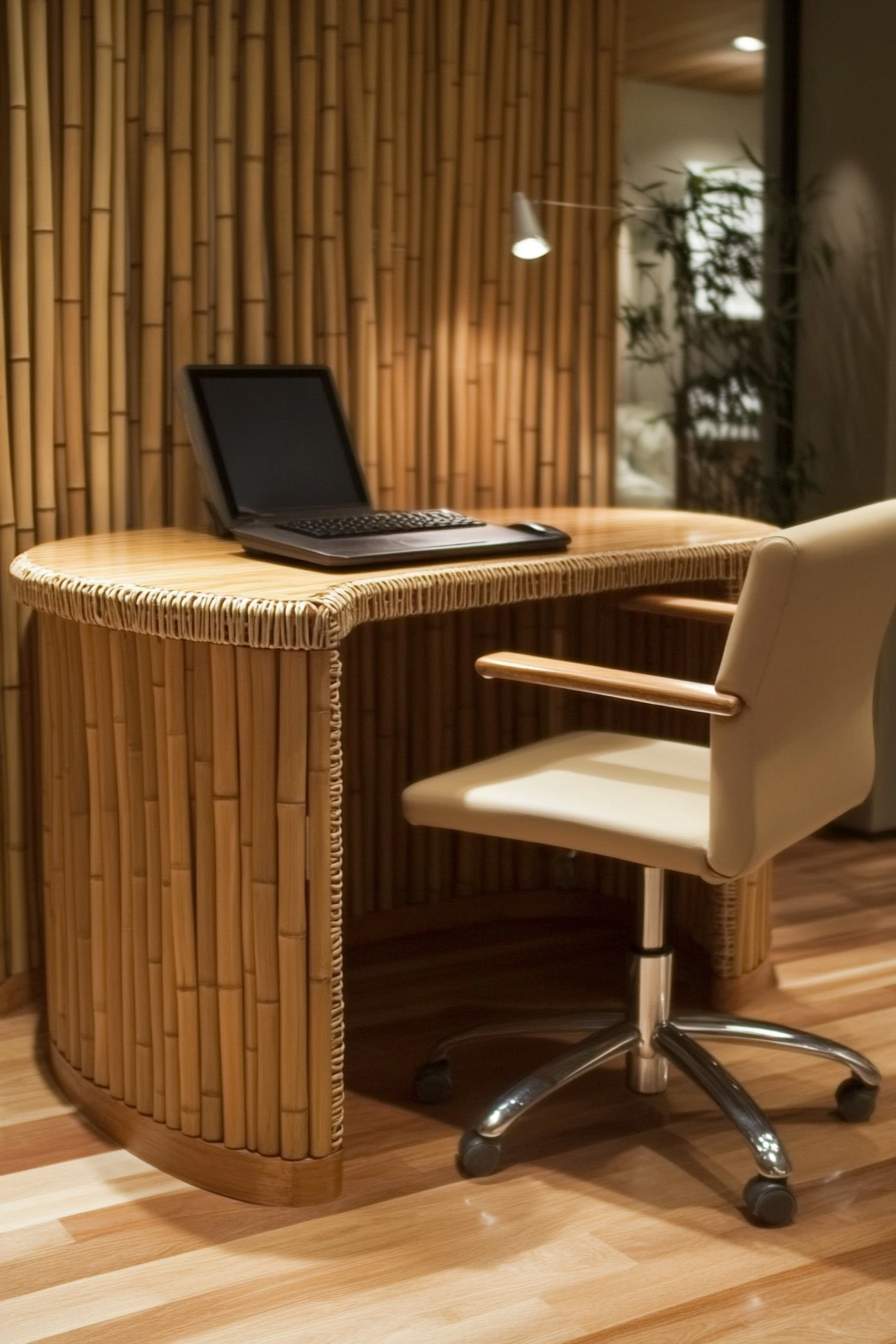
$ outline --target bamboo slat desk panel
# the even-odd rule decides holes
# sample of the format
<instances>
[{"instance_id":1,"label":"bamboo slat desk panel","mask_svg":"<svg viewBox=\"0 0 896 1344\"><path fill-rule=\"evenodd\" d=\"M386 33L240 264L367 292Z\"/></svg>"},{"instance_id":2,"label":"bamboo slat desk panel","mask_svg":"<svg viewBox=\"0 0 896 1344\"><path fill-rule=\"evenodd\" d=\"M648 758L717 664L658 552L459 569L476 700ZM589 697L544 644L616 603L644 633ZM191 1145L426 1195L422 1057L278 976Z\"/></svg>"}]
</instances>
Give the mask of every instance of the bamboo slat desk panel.
<instances>
[{"instance_id":1,"label":"bamboo slat desk panel","mask_svg":"<svg viewBox=\"0 0 896 1344\"><path fill-rule=\"evenodd\" d=\"M342 644L356 627L419 630L412 618L461 622L494 611L493 629L525 639L534 619L556 653L558 622L543 617L567 604L593 603L595 595L660 584L739 583L762 524L696 515L601 509L527 511L574 537L568 553L334 575L253 559L222 539L165 529L45 543L20 556L12 567L17 597L39 612L43 870L52 1066L64 1088L95 1123L156 1165L216 1192L267 1203L319 1202L337 1194L342 1143ZM370 912L365 886L379 892L374 911L393 904L400 873L426 875L438 901L472 856L433 845L422 863L395 857L402 843L368 844L378 825L393 829L400 770L362 780L358 757L362 716L372 728L375 752L383 717L403 718L389 645L349 643L350 861L353 914ZM436 638L428 667L410 662L423 712L455 690L447 664L467 661L463 626L454 630L454 648ZM541 876L530 859L516 870L504 852L472 867L488 877L503 871L503 885L538 886ZM715 917L729 943L738 938L738 891ZM362 703L364 686L393 687L378 712ZM752 962L767 952L761 929L750 933ZM566 605L570 629L582 624L581 613ZM428 752L436 768L451 745Z\"/></svg>"}]
</instances>

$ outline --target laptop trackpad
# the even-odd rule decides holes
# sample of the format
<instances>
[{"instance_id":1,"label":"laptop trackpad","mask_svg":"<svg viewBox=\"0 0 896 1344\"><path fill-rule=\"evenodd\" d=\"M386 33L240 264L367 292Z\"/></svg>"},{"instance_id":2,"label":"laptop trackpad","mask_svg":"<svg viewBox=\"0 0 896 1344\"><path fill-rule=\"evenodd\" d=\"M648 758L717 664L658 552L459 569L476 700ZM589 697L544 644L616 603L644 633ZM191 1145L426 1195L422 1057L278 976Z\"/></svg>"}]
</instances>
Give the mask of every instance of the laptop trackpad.
<instances>
[{"instance_id":1,"label":"laptop trackpad","mask_svg":"<svg viewBox=\"0 0 896 1344\"><path fill-rule=\"evenodd\" d=\"M483 540L483 529L457 529L454 533L441 530L405 535L393 533L389 535L390 545L403 547L409 549L431 549L436 544L440 550L452 546L470 545L471 542Z\"/></svg>"}]
</instances>

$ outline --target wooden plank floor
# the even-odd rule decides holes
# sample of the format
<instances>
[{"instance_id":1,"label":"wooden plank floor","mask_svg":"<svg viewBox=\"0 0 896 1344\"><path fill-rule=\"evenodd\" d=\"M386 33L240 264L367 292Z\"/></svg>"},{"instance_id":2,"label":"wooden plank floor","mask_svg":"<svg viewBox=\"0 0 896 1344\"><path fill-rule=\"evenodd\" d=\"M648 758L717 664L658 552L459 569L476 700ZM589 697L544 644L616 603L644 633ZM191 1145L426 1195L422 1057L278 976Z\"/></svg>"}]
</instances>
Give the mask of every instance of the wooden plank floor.
<instances>
[{"instance_id":1,"label":"wooden plank floor","mask_svg":"<svg viewBox=\"0 0 896 1344\"><path fill-rule=\"evenodd\" d=\"M460 1180L452 1163L457 1132L491 1094L552 1047L534 1040L468 1048L457 1060L455 1099L439 1111L424 1111L408 1099L408 1076L429 1041L447 1025L540 1007L608 1003L621 987L622 938L581 925L505 927L500 944L481 930L358 950L349 969L349 1149L343 1198L311 1210L266 1209L235 1203L185 1186L98 1138L55 1092L42 1062L39 1016L28 1010L0 1021L0 1338L7 1344L44 1340L100 1344L210 1343L371 1344L691 1344L896 1340L896 902L896 842L820 838L800 844L780 863L776 918L779 987L758 999L751 1011L835 1036L871 1054L886 1075L878 1110L870 1125L848 1126L830 1114L839 1070L813 1061L729 1045L724 1057L777 1120L795 1165L799 1220L780 1231L752 1227L740 1209L740 1188L753 1171L744 1145L688 1082L677 1076L663 1098L634 1098L613 1066L546 1103L508 1140L506 1168L485 1182ZM683 984L678 1003L699 997L699 986Z\"/></svg>"}]
</instances>

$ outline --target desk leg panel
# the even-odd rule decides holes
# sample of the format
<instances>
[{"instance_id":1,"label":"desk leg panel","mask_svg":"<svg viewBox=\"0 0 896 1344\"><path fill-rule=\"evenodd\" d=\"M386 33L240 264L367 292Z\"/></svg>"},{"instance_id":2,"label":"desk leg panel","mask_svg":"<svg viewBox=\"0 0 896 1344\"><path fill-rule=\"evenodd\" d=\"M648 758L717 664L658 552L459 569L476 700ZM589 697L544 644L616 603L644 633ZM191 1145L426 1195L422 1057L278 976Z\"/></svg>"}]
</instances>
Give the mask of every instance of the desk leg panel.
<instances>
[{"instance_id":1,"label":"desk leg panel","mask_svg":"<svg viewBox=\"0 0 896 1344\"><path fill-rule=\"evenodd\" d=\"M186 642L88 627L41 615L41 709L45 788L43 821L51 891L47 906L53 1068L65 1090L100 1128L171 1173L220 1193L264 1203L312 1203L337 1193L342 1128L341 831L340 661L338 653L195 647L188 659Z\"/></svg>"}]
</instances>

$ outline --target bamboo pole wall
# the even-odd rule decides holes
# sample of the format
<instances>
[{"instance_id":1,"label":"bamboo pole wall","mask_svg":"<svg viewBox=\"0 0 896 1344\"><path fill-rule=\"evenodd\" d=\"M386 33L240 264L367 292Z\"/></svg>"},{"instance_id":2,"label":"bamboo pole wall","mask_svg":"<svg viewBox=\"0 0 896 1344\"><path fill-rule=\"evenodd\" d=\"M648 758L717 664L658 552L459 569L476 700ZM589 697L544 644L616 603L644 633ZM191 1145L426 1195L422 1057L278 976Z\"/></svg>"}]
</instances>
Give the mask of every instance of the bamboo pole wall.
<instances>
[{"instance_id":1,"label":"bamboo pole wall","mask_svg":"<svg viewBox=\"0 0 896 1344\"><path fill-rule=\"evenodd\" d=\"M26 622L10 602L5 577L11 556L36 540L133 526L208 525L185 427L172 393L172 370L184 362L320 361L333 366L376 500L385 507L608 503L614 282L611 212L544 210L555 251L539 263L519 263L509 254L509 202L513 189L611 207L615 174L617 55L621 0L173 0L4 0L0 45L0 614L3 642L0 981L40 962L32 788L27 726L34 710L23 659ZM248 1041L245 1068L271 1071L277 1066L263 1034ZM166 928L183 956L199 957L177 941L178 880L172 875ZM187 1069L181 1106L194 1107L195 1079ZM144 1037L155 1020L151 1001L139 1002ZM147 908L155 919L157 892L147 888ZM205 790L204 757L195 764Z\"/></svg>"}]
</instances>

